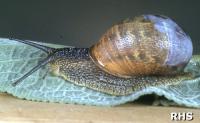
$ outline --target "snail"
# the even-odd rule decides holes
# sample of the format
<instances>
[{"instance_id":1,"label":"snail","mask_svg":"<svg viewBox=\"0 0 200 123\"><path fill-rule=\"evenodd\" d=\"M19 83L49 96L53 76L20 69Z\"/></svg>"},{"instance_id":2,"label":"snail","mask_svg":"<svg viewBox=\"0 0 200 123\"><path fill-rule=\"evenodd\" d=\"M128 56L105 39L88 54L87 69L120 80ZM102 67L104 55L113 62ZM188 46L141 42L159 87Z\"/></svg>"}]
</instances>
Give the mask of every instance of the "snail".
<instances>
[{"instance_id":1,"label":"snail","mask_svg":"<svg viewBox=\"0 0 200 123\"><path fill-rule=\"evenodd\" d=\"M49 64L51 72L58 76L75 84L112 95L127 95L144 88L151 86L173 84L185 79L190 79L192 78L191 74L183 71L185 67L191 59L193 48L191 39L177 24L168 17L157 15L142 15L134 18L125 20L113 26L105 32L97 43L89 48L51 48L32 41L15 39L17 41L37 48L45 52L49 55L23 76L11 84L15 86L43 66Z\"/></svg>"}]
</instances>

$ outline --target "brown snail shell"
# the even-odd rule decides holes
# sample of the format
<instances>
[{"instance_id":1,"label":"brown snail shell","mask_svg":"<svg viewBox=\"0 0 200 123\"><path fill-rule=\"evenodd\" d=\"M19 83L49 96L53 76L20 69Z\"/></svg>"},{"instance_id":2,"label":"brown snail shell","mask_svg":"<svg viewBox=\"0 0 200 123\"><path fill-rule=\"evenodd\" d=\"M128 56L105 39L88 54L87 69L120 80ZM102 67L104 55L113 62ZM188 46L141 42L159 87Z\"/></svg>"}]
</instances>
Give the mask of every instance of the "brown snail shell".
<instances>
[{"instance_id":1,"label":"brown snail shell","mask_svg":"<svg viewBox=\"0 0 200 123\"><path fill-rule=\"evenodd\" d=\"M163 75L176 74L180 72L190 60L192 56L192 51L193 49L191 40L177 24L168 17L151 15L143 15L133 18L135 19L126 20L120 23L113 26L101 37L99 42L90 48L90 56L96 65L100 67L103 70L113 75L121 77L129 78L136 75Z\"/></svg>"}]
</instances>

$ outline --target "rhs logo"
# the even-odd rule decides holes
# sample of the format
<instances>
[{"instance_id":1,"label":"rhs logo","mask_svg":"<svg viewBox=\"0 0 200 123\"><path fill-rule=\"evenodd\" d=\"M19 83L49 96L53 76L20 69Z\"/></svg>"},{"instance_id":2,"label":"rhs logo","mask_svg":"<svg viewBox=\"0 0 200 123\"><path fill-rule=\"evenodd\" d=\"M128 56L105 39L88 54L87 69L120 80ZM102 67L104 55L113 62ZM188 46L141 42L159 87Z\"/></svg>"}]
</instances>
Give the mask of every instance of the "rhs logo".
<instances>
[{"instance_id":1,"label":"rhs logo","mask_svg":"<svg viewBox=\"0 0 200 123\"><path fill-rule=\"evenodd\" d=\"M172 112L171 115L171 120L174 121L192 121L193 119L193 113L191 112Z\"/></svg>"}]
</instances>

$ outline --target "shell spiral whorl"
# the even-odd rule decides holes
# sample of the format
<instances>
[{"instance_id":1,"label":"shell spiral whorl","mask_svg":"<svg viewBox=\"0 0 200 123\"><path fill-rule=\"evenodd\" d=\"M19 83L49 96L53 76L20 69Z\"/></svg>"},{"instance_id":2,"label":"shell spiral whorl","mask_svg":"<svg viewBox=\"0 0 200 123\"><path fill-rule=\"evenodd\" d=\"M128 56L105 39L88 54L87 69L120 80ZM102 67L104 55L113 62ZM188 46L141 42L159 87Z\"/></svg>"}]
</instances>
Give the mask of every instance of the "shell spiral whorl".
<instances>
[{"instance_id":1,"label":"shell spiral whorl","mask_svg":"<svg viewBox=\"0 0 200 123\"><path fill-rule=\"evenodd\" d=\"M193 49L191 40L177 24L168 17L151 15L144 15L133 18L135 19L126 20L110 28L101 38L99 42L94 45L90 48L90 56L97 66L98 66L103 70L113 75L121 77L129 78L136 75L163 75L176 74L182 70L192 57L192 51Z\"/></svg>"}]
</instances>

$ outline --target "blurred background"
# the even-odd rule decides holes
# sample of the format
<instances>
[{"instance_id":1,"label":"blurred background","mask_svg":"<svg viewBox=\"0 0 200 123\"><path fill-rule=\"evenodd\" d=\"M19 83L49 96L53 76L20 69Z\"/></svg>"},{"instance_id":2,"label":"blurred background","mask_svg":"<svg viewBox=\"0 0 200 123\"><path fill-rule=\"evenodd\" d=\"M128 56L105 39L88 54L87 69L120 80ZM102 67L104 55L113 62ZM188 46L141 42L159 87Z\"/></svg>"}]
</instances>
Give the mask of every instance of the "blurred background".
<instances>
[{"instance_id":1,"label":"blurred background","mask_svg":"<svg viewBox=\"0 0 200 123\"><path fill-rule=\"evenodd\" d=\"M8 38L11 37L22 39L26 39L43 42L52 43L75 46L78 47L89 47L96 42L105 31L115 23L125 18L132 17L143 14L160 14L168 16L176 21L185 31L190 36L193 41L194 47L194 54L200 53L200 35L198 30L200 29L200 2L197 0L188 1L180 0L113 0L53 0L55 1L47 0L36 0L32 1L28 0L0 0L0 37Z\"/></svg>"}]
</instances>

